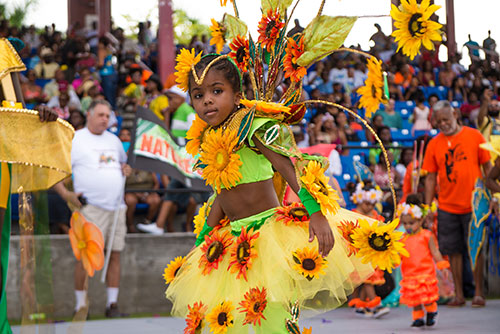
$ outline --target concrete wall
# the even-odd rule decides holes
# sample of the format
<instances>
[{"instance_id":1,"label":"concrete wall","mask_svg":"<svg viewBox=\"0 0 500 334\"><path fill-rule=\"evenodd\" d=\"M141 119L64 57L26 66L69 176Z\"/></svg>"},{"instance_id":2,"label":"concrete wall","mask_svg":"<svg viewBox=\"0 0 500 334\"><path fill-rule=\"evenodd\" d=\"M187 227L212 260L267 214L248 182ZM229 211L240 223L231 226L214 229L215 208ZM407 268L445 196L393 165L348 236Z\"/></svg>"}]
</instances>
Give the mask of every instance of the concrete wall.
<instances>
[{"instance_id":1,"label":"concrete wall","mask_svg":"<svg viewBox=\"0 0 500 334\"><path fill-rule=\"evenodd\" d=\"M171 305L164 295L166 286L162 276L164 268L173 258L187 254L194 244L195 240L194 233L169 233L161 236L138 234L127 235L126 247L122 254L121 263L121 283L118 303L122 313L129 313L156 312L160 313L169 312ZM35 238L36 244L45 243L50 244L50 261L52 265L52 285L54 305L54 317L56 318L72 316L75 303L73 277L75 259L73 255L68 237L64 235L53 235L49 237L45 236ZM8 319L21 319L21 304L20 293L21 289L20 248L20 236L11 236L9 267L7 285ZM106 296L105 286L100 281L101 273L97 272L90 280L90 315L103 315L105 310ZM45 280L46 283L38 286L50 286L50 280ZM37 295L45 293L49 291L36 291Z\"/></svg>"}]
</instances>

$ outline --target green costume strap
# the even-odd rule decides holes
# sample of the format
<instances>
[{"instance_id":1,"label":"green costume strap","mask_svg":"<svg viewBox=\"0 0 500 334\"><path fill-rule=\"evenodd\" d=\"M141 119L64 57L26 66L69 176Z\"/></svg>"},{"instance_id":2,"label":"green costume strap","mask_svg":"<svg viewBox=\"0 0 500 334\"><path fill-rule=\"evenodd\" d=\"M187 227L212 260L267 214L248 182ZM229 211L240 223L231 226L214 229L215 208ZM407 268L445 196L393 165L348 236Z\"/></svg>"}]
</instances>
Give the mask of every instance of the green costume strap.
<instances>
[{"instance_id":1,"label":"green costume strap","mask_svg":"<svg viewBox=\"0 0 500 334\"><path fill-rule=\"evenodd\" d=\"M202 230L199 234L196 240L195 245L195 246L199 246L204 240L205 242L205 236L209 234L214 228L210 226L205 222L205 223Z\"/></svg>"},{"instance_id":2,"label":"green costume strap","mask_svg":"<svg viewBox=\"0 0 500 334\"><path fill-rule=\"evenodd\" d=\"M10 164L0 163L0 209L4 209L3 225L1 233L1 253L0 266L2 278L2 281L0 293L0 334L8 334L12 333L11 329L7 321L6 285L9 255L11 224L10 181L10 171L11 167Z\"/></svg>"},{"instance_id":3,"label":"green costume strap","mask_svg":"<svg viewBox=\"0 0 500 334\"><path fill-rule=\"evenodd\" d=\"M298 196L302 203L306 209L310 216L316 212L321 211L321 208L319 204L305 188L301 188L299 191Z\"/></svg>"}]
</instances>

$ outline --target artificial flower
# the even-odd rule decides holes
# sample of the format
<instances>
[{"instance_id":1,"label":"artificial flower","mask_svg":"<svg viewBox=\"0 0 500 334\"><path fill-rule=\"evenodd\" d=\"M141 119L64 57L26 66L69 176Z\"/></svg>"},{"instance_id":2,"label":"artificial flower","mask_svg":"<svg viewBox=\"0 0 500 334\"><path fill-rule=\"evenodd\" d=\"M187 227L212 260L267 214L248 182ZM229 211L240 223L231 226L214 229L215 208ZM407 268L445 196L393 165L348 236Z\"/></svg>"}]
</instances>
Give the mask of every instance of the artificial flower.
<instances>
[{"instance_id":1,"label":"artificial flower","mask_svg":"<svg viewBox=\"0 0 500 334\"><path fill-rule=\"evenodd\" d=\"M249 49L249 40L244 37L237 35L229 45L231 51L229 55L235 62L237 66L241 72L247 72L248 63L250 58Z\"/></svg>"},{"instance_id":2,"label":"artificial flower","mask_svg":"<svg viewBox=\"0 0 500 334\"><path fill-rule=\"evenodd\" d=\"M290 111L290 107L284 106L284 105L280 103L260 101L258 100L253 100L241 99L240 102L242 104L248 108L252 108L255 104L256 111L258 111L264 113L272 114L285 113L289 113Z\"/></svg>"},{"instance_id":3,"label":"artificial flower","mask_svg":"<svg viewBox=\"0 0 500 334\"><path fill-rule=\"evenodd\" d=\"M401 4L399 8L393 5L390 14L394 21L394 25L397 29L391 34L395 39L398 44L398 52L401 48L403 53L412 60L419 52L421 45L430 50L434 49L433 41L441 42L442 38L439 31L442 27L442 25L429 19L434 12L442 7L434 4L430 5L430 0L422 0L419 5L416 0L401 0Z\"/></svg>"},{"instance_id":4,"label":"artificial flower","mask_svg":"<svg viewBox=\"0 0 500 334\"><path fill-rule=\"evenodd\" d=\"M167 284L171 283L174 279L178 271L186 261L187 260L183 257L179 256L180 257L177 257L169 263L169 264L164 270L163 278L165 279L166 284Z\"/></svg>"},{"instance_id":5,"label":"artificial flower","mask_svg":"<svg viewBox=\"0 0 500 334\"><path fill-rule=\"evenodd\" d=\"M356 186L356 190L351 196L351 200L356 204L360 204L363 202L368 202L374 204L375 204L381 201L382 199L383 194L379 187L368 189L370 190L364 190L363 188L363 184L359 182Z\"/></svg>"},{"instance_id":6,"label":"artificial flower","mask_svg":"<svg viewBox=\"0 0 500 334\"><path fill-rule=\"evenodd\" d=\"M242 164L239 155L233 152L237 144L238 140L236 131L224 131L220 130L210 130L201 146L202 150L200 158L201 162L207 166L203 169L202 176L206 182L215 188L218 194L220 193L222 184L227 189L236 186L236 184L242 177L239 169Z\"/></svg>"},{"instance_id":7,"label":"artificial flower","mask_svg":"<svg viewBox=\"0 0 500 334\"><path fill-rule=\"evenodd\" d=\"M93 277L95 271L101 269L104 265L104 239L101 230L94 224L86 220L80 212L76 211L71 215L69 237L72 249L76 259L82 262L84 269L90 277Z\"/></svg>"},{"instance_id":8,"label":"artificial flower","mask_svg":"<svg viewBox=\"0 0 500 334\"><path fill-rule=\"evenodd\" d=\"M195 302L193 306L188 305L188 314L186 318L186 327L184 330L184 334L199 334L203 328L204 325L203 320L208 307L201 302Z\"/></svg>"},{"instance_id":9,"label":"artificial flower","mask_svg":"<svg viewBox=\"0 0 500 334\"><path fill-rule=\"evenodd\" d=\"M265 48L270 53L273 49L276 41L279 35L281 29L284 27L285 23L280 20L280 15L276 8L275 10L269 9L267 13L263 15L258 27L259 36L258 40L261 44L263 49Z\"/></svg>"},{"instance_id":10,"label":"artificial flower","mask_svg":"<svg viewBox=\"0 0 500 334\"><path fill-rule=\"evenodd\" d=\"M399 218L390 223L381 225L376 221L372 223L363 219L359 219L360 227L354 230L352 237L354 243L354 247L358 248L359 250L356 256L362 259L362 263L366 263L370 262L374 268L378 266L382 270L387 270L391 273L393 268L398 266L401 261L401 256L410 256L403 244L400 240L404 232L394 231L399 223Z\"/></svg>"},{"instance_id":11,"label":"artificial flower","mask_svg":"<svg viewBox=\"0 0 500 334\"><path fill-rule=\"evenodd\" d=\"M410 204L404 203L400 203L397 207L397 216L400 217L404 214L409 215L413 218L415 219L419 219L423 217L426 213L427 209L425 211L417 205Z\"/></svg>"},{"instance_id":12,"label":"artificial flower","mask_svg":"<svg viewBox=\"0 0 500 334\"><path fill-rule=\"evenodd\" d=\"M227 3L227 0L220 0L221 7L225 7ZM230 1L232 4L234 0L230 0Z\"/></svg>"},{"instance_id":13,"label":"artificial flower","mask_svg":"<svg viewBox=\"0 0 500 334\"><path fill-rule=\"evenodd\" d=\"M367 78L365 81L365 85L361 87L356 92L361 95L360 102L360 107L365 108L365 118L371 118L371 115L378 110L380 104L384 98L384 81L382 73L381 66L382 62L374 57L372 57L367 60L368 74Z\"/></svg>"},{"instance_id":14,"label":"artificial flower","mask_svg":"<svg viewBox=\"0 0 500 334\"><path fill-rule=\"evenodd\" d=\"M186 92L189 87L189 74L191 71L191 67L197 64L201 60L201 56L202 52L200 52L197 56L193 48L191 51L183 48L177 56L176 58L177 64L175 68L176 83L178 84L179 88Z\"/></svg>"},{"instance_id":15,"label":"artificial flower","mask_svg":"<svg viewBox=\"0 0 500 334\"><path fill-rule=\"evenodd\" d=\"M196 114L195 119L187 132L186 137L188 141L185 147L187 152L193 156L196 156L199 152L200 147L203 136L209 125L204 121Z\"/></svg>"},{"instance_id":16,"label":"artificial flower","mask_svg":"<svg viewBox=\"0 0 500 334\"><path fill-rule=\"evenodd\" d=\"M292 82L297 82L301 81L303 77L307 74L306 68L297 64L298 59L304 52L304 38L305 37L301 36L298 43L292 38L289 38L288 41L283 62L284 70L285 74L285 78L290 78Z\"/></svg>"},{"instance_id":17,"label":"artificial flower","mask_svg":"<svg viewBox=\"0 0 500 334\"><path fill-rule=\"evenodd\" d=\"M194 218L194 231L193 231L197 238L202 230L205 224L206 218L208 215L210 211L210 206L208 206L208 202L205 202L201 208L200 208L198 213Z\"/></svg>"},{"instance_id":18,"label":"artificial flower","mask_svg":"<svg viewBox=\"0 0 500 334\"><path fill-rule=\"evenodd\" d=\"M264 286L261 290L258 288L251 288L244 296L244 300L238 304L241 306L237 309L242 313L245 313L245 318L242 325L250 324L254 324L252 326L261 325L261 320L267 320L263 314L263 313L267 305L267 292Z\"/></svg>"},{"instance_id":19,"label":"artificial flower","mask_svg":"<svg viewBox=\"0 0 500 334\"><path fill-rule=\"evenodd\" d=\"M279 207L276 210L277 216L276 221L282 221L284 225L288 226L297 225L304 228L308 228L308 223L310 218L308 212L302 204L297 202L294 202L287 206Z\"/></svg>"},{"instance_id":20,"label":"artificial flower","mask_svg":"<svg viewBox=\"0 0 500 334\"><path fill-rule=\"evenodd\" d=\"M303 334L312 334L312 327L306 328L304 326L302 333Z\"/></svg>"},{"instance_id":21,"label":"artificial flower","mask_svg":"<svg viewBox=\"0 0 500 334\"><path fill-rule=\"evenodd\" d=\"M216 47L216 53L220 53L222 50L225 43L225 27L218 22L213 19L211 19L212 24L210 27L211 35L212 37L210 41L210 45L215 45Z\"/></svg>"},{"instance_id":22,"label":"artificial flower","mask_svg":"<svg viewBox=\"0 0 500 334\"><path fill-rule=\"evenodd\" d=\"M318 253L317 247L311 248L305 247L302 249L297 249L293 254L293 259L295 262L294 269L305 277L309 280L311 280L316 277L318 279L320 274L324 274L326 273L322 270L327 267L327 261Z\"/></svg>"},{"instance_id":23,"label":"artificial flower","mask_svg":"<svg viewBox=\"0 0 500 334\"><path fill-rule=\"evenodd\" d=\"M205 240L201 249L203 253L199 260L199 267L202 268L202 274L207 275L214 269L218 269L219 264L222 260L222 258L227 252L232 243L232 237L229 231L220 232L218 231L214 231L209 235L205 235Z\"/></svg>"},{"instance_id":24,"label":"artificial flower","mask_svg":"<svg viewBox=\"0 0 500 334\"><path fill-rule=\"evenodd\" d=\"M325 170L318 161L310 160L304 170L304 172L300 179L303 185L310 194L319 204L321 208L321 212L326 216L328 212L335 214L340 207L337 201L340 199L337 193L328 183L328 179L325 175Z\"/></svg>"},{"instance_id":25,"label":"artificial flower","mask_svg":"<svg viewBox=\"0 0 500 334\"><path fill-rule=\"evenodd\" d=\"M348 221L342 221L339 223L341 223L338 227L338 228L341 232L343 237L347 242L348 246L348 252L349 250L348 256L354 255L357 253L358 249L353 245L353 241L352 236L354 232L359 226L358 222Z\"/></svg>"},{"instance_id":26,"label":"artificial flower","mask_svg":"<svg viewBox=\"0 0 500 334\"><path fill-rule=\"evenodd\" d=\"M211 332L215 334L223 334L227 333L229 327L233 327L234 323L234 318L232 314L233 308L231 301L224 301L219 305L214 308L208 315L207 313L206 319L209 324Z\"/></svg>"},{"instance_id":27,"label":"artificial flower","mask_svg":"<svg viewBox=\"0 0 500 334\"><path fill-rule=\"evenodd\" d=\"M253 259L257 257L257 252L254 247L255 240L259 237L259 232L254 232L251 228L248 232L244 227L242 227L240 236L236 240L231 250L231 257L230 262L228 268L232 273L237 273L236 279L239 279L241 275L247 282L247 271L251 269Z\"/></svg>"}]
</instances>

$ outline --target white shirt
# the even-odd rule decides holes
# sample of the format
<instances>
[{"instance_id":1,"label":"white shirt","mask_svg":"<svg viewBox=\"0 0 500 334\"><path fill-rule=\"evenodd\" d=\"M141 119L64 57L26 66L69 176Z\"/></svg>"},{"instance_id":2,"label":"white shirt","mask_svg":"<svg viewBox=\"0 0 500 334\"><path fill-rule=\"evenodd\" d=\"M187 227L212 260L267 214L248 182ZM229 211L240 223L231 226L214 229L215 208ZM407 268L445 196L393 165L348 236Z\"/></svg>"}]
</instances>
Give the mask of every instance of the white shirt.
<instances>
[{"instance_id":1,"label":"white shirt","mask_svg":"<svg viewBox=\"0 0 500 334\"><path fill-rule=\"evenodd\" d=\"M126 162L126 155L121 142L116 136L106 131L100 135L91 134L87 127L75 132L72 144L71 158L73 174L74 190L77 193L82 193L88 203L106 210L114 211L119 203L121 207L125 206L123 194L120 187L122 187L124 178L122 173L121 164Z\"/></svg>"}]
</instances>

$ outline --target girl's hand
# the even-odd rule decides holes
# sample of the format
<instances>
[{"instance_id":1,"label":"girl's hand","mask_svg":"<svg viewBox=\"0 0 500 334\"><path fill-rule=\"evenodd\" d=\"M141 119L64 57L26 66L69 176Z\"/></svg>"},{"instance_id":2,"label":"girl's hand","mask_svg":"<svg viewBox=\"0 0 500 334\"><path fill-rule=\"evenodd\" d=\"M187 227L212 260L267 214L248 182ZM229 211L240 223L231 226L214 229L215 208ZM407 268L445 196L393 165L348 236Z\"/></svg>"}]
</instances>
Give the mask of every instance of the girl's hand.
<instances>
[{"instance_id":1,"label":"girl's hand","mask_svg":"<svg viewBox=\"0 0 500 334\"><path fill-rule=\"evenodd\" d=\"M335 242L333 234L327 220L320 211L319 211L311 215L309 226L309 242L313 242L315 236L318 240L319 252L323 257L327 256L333 247Z\"/></svg>"}]
</instances>

